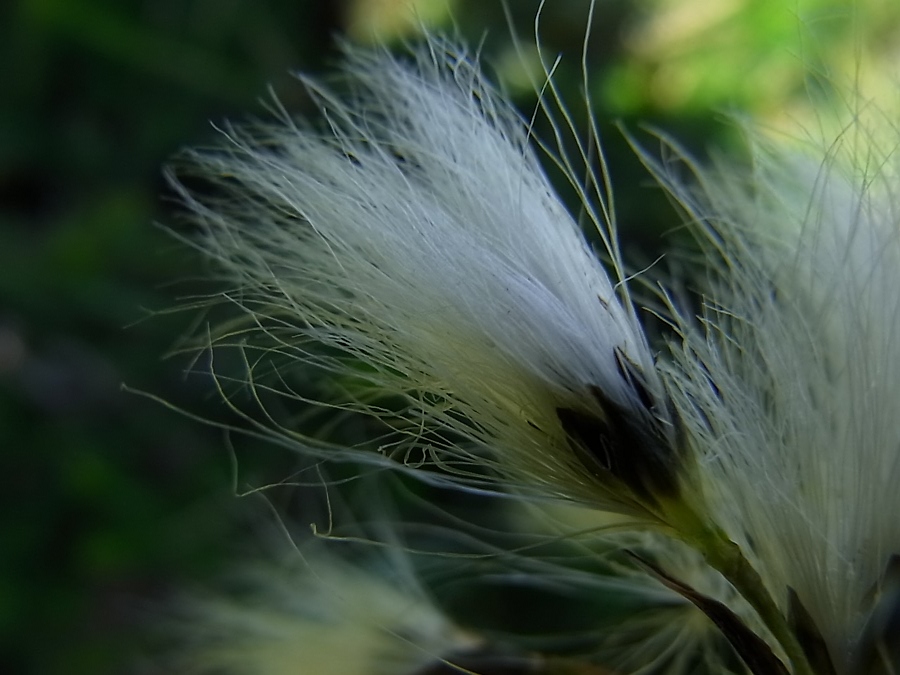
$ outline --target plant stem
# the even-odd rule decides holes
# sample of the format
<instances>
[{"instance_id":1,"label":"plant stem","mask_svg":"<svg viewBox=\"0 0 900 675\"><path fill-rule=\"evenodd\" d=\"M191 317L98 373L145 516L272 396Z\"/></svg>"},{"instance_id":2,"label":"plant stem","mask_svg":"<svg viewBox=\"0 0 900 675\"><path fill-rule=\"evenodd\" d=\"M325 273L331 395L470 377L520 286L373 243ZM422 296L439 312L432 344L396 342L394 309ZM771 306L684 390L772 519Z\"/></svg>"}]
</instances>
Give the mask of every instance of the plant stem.
<instances>
[{"instance_id":1,"label":"plant stem","mask_svg":"<svg viewBox=\"0 0 900 675\"><path fill-rule=\"evenodd\" d=\"M785 616L778 607L755 568L750 564L738 545L734 542L717 526L711 526L698 516L694 510L681 503L666 509L668 515L677 514L675 533L677 537L699 552L710 566L721 574L755 610L764 624L781 646L790 663L794 675L815 675L803 649L790 627Z\"/></svg>"}]
</instances>

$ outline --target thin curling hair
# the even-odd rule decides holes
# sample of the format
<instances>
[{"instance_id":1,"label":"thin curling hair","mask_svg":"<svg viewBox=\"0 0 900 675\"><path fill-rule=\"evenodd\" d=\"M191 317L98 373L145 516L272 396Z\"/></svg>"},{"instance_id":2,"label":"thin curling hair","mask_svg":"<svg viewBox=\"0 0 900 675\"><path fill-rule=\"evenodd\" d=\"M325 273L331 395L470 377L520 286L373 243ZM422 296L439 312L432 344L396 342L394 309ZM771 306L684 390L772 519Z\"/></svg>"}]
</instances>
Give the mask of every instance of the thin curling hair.
<instances>
[{"instance_id":1,"label":"thin curling hair","mask_svg":"<svg viewBox=\"0 0 900 675\"><path fill-rule=\"evenodd\" d=\"M603 582L681 613L610 627L584 659L562 663L533 649L502 671L488 658L493 638L456 624L419 591L407 598L429 622L400 631L403 592L366 591L385 600L341 617L366 617L366 639L354 653L354 673L525 672L748 672L754 675L888 675L900 672L900 174L895 152L900 133L879 111L852 103L844 127L799 139L767 134L747 125L748 161L699 162L662 133L653 152L632 140L637 155L677 208L692 239L692 266L658 266L630 275L619 244L611 187L595 127L581 138L546 65L540 109L553 131L545 143L483 76L475 58L459 45L432 36L406 56L347 47L338 86L302 79L321 112L318 124L295 119L282 110L274 121L225 126L220 147L183 153L169 175L194 230L183 237L206 255L230 289L219 297L243 317L208 334L207 347L234 346L243 356L245 385L261 410L272 397L285 408L319 406L330 415L369 418L373 435L368 447L346 447L266 414L246 417L249 430L316 461L352 461L477 494L500 494L538 509L566 508L609 525L603 546L616 557ZM320 388L303 392L282 376L262 380L263 365L313 371ZM584 218L573 217L547 178L542 159L565 176ZM329 613L302 607L290 653L301 659L314 617ZM252 656L285 647L256 625L244 638ZM237 675L268 672L264 660L250 657L214 662ZM379 661L377 625L383 627L394 657ZM228 623L203 615L227 634L242 625L231 605ZM185 176L202 176L204 191L191 190ZM650 316L664 330L648 332ZM683 647L693 659L671 657Z\"/></svg>"}]
</instances>

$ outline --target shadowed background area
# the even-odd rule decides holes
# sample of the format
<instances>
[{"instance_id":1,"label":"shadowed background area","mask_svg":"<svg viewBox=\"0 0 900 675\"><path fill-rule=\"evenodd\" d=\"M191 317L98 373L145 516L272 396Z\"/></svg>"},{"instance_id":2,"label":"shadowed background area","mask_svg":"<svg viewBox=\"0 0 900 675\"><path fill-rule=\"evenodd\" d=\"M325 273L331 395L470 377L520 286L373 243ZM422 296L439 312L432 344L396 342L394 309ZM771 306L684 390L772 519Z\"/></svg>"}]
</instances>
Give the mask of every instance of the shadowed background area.
<instances>
[{"instance_id":1,"label":"shadowed background area","mask_svg":"<svg viewBox=\"0 0 900 675\"><path fill-rule=\"evenodd\" d=\"M219 142L212 122L264 114L270 86L291 112L310 111L310 102L289 71L323 72L339 58L338 37L358 42L413 40L424 26L456 32L471 44L481 43L487 69L529 117L536 102L527 74L541 78L535 54L518 59L502 4L493 0L416 0L412 12L402 0L15 0L0 7L0 383L0 449L3 459L0 530L0 670L9 673L155 673L147 624L168 592L215 575L242 542L241 500L233 499L231 460L220 431L120 388L123 383L204 418L228 420L208 376L186 357L163 358L196 317L167 311L212 288L198 280L204 265L193 252L153 223L173 223L173 207L161 168L181 147ZM721 113L738 108L777 122L804 111L785 102L829 95L803 73L811 65L824 76L858 54L860 41L874 56L888 59L897 51L897 13L891 2L874 3L855 23L841 20L852 3L820 0L795 3L810 33L832 46L825 54L808 48L796 25L796 13L772 11L778 2L675 0L598 1L588 55L590 97L602 127L630 258L637 264L654 260L675 220L611 122L637 129L637 120L664 129L698 152L732 144L736 135ZM580 51L590 4L585 0L550 2L540 22L546 60L564 55L557 73L559 88L577 103L581 81ZM242 476L281 477L289 465L278 451L266 451L242 466ZM508 2L513 29L529 44L537 1Z\"/></svg>"}]
</instances>

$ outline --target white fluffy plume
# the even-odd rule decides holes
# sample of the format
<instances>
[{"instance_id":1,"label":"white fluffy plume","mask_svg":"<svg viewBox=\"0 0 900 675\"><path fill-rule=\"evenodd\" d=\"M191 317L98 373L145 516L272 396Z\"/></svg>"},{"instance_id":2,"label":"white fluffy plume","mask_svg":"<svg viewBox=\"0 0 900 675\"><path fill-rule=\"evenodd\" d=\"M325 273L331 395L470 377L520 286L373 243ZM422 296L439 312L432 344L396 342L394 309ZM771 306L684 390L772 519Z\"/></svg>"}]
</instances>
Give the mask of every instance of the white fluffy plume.
<instances>
[{"instance_id":1,"label":"white fluffy plume","mask_svg":"<svg viewBox=\"0 0 900 675\"><path fill-rule=\"evenodd\" d=\"M871 626L891 559L900 551L900 278L900 166L891 144L882 144L884 124L857 116L837 139L815 138L804 143L755 139L753 171L744 174L732 166L697 171L691 188L672 179L671 173L656 168L698 225L710 267L703 332L688 318L681 325L685 340L675 348L676 361L664 369L700 463L698 478L723 528L748 556L786 612L794 593L821 631L838 673L868 672L858 643Z\"/></svg>"},{"instance_id":2,"label":"white fluffy plume","mask_svg":"<svg viewBox=\"0 0 900 675\"><path fill-rule=\"evenodd\" d=\"M238 593L185 601L183 608L186 638L180 665L188 673L230 675L287 675L301 673L320 675L411 675L449 656L478 646L477 641L454 626L439 612L412 580L389 579L387 574L363 570L336 557L319 552L303 561L297 556L280 564L260 565L244 571Z\"/></svg>"},{"instance_id":3,"label":"white fluffy plume","mask_svg":"<svg viewBox=\"0 0 900 675\"><path fill-rule=\"evenodd\" d=\"M889 628L882 603L900 552L900 213L895 129L887 126L888 145L857 117L840 137L806 144L753 141L757 161L748 174L730 164L711 170L694 167L689 185L650 158L646 161L685 209L701 244L702 317L672 301L670 352L656 361L634 309L602 197L580 184L567 157L557 158L585 203L612 263L609 274L553 191L529 147L527 125L491 90L467 55L431 39L410 64L381 53L349 52L341 95L308 80L327 125L325 134L292 121L227 130L224 149L188 154L189 164L213 184L203 199L179 188L201 232L196 244L216 259L236 288L232 296L275 353L366 384L378 396L338 402L380 418L402 433L391 454L404 460L429 460L458 484L556 497L627 515L635 526L695 547L697 569L715 568L732 586L717 602L672 576L661 562L634 556L636 566L697 606L713 620L753 673L861 675L889 670L898 628Z\"/></svg>"},{"instance_id":4,"label":"white fluffy plume","mask_svg":"<svg viewBox=\"0 0 900 675\"><path fill-rule=\"evenodd\" d=\"M497 465L501 474L533 490L636 511L631 496L596 489L596 479L572 453L557 411L562 408L585 416L605 414L591 389L616 406L640 411L652 423L670 427L664 407L641 402L640 396L662 399L663 390L653 371L652 356L628 301L621 302L612 282L550 186L528 144L524 123L491 91L468 56L433 40L411 65L386 55L351 52L346 68L348 94L341 99L312 82L307 83L328 122L327 135L291 124L228 130L229 148L190 157L222 192L210 205L184 195L204 229L200 246L215 257L240 286L241 301L264 329L283 336L278 347L293 357L312 361L306 343L324 344L368 366L355 371L380 389L406 398L409 439L402 451L430 454L459 478L484 479L484 466ZM347 366L333 359L326 365L347 372ZM648 463L665 463L661 456L648 458Z\"/></svg>"}]
</instances>

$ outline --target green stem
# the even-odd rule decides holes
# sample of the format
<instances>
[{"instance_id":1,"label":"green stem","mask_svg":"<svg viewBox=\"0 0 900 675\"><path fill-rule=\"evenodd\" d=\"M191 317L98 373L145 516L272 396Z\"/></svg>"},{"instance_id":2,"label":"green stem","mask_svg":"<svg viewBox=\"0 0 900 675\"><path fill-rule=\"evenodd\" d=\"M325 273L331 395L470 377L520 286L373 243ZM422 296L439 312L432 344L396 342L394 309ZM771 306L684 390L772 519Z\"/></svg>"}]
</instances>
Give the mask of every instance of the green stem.
<instances>
[{"instance_id":1,"label":"green stem","mask_svg":"<svg viewBox=\"0 0 900 675\"><path fill-rule=\"evenodd\" d=\"M743 554L739 546L735 543L718 527L710 527L690 508L682 504L665 510L671 516L673 512L678 513L676 534L681 540L702 554L707 563L727 580L755 610L764 624L781 646L790 662L794 675L815 675L803 649L790 627L787 620L768 591L762 579Z\"/></svg>"}]
</instances>

